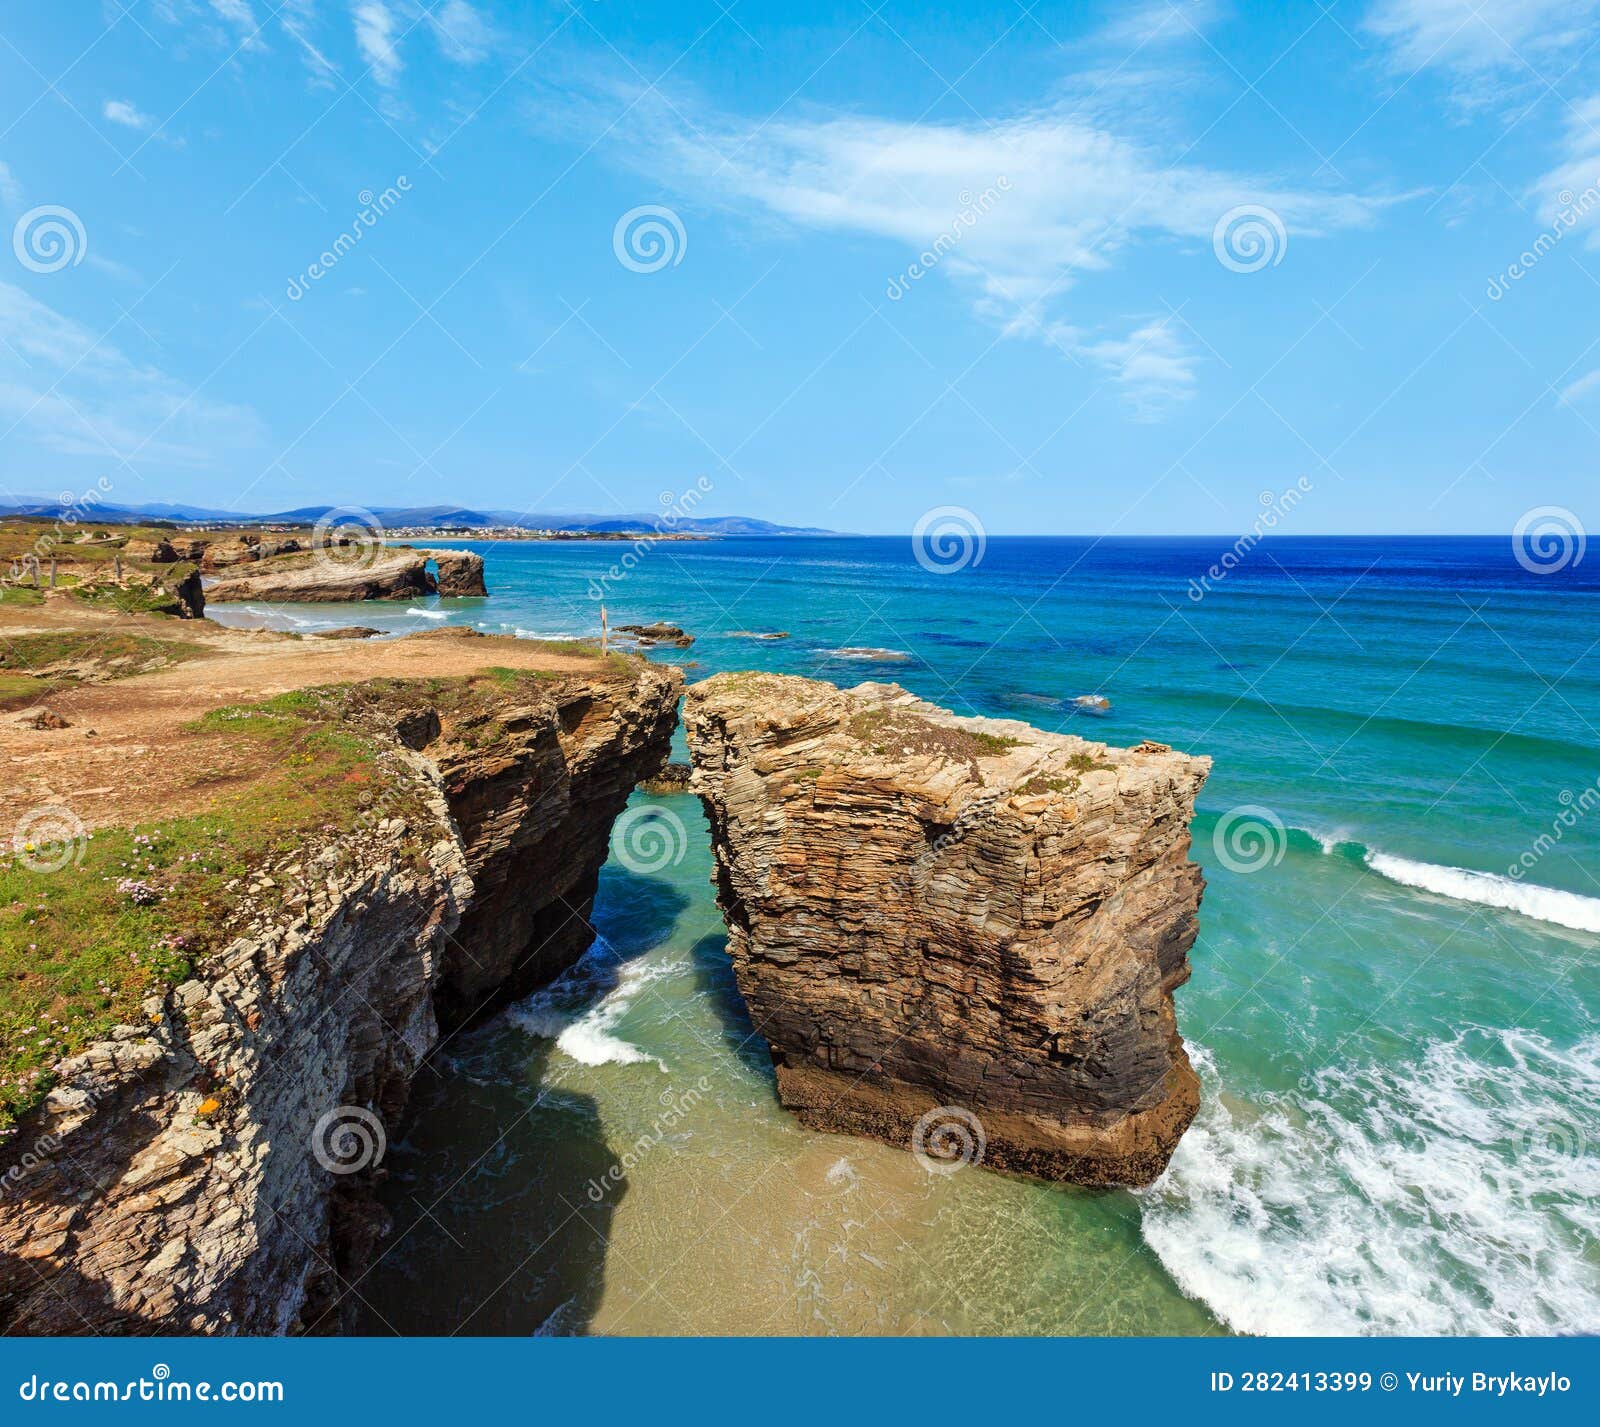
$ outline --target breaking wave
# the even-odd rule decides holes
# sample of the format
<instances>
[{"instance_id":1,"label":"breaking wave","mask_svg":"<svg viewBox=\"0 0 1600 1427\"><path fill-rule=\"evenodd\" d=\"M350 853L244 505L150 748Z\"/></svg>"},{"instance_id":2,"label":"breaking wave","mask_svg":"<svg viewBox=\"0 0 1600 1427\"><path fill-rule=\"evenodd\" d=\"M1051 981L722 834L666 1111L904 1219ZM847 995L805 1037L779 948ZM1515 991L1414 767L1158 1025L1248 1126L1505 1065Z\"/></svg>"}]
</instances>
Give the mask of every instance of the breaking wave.
<instances>
[{"instance_id":1,"label":"breaking wave","mask_svg":"<svg viewBox=\"0 0 1600 1427\"><path fill-rule=\"evenodd\" d=\"M1250 1104L1226 1094L1207 1051L1190 1046L1206 1087L1202 1109L1161 1179L1140 1194L1143 1237L1179 1285L1235 1330L1256 1334L1544 1334L1600 1331L1600 1266L1586 1248L1600 1232L1600 1147L1585 1136L1600 1095L1600 1035L1564 1050L1534 1032L1473 1027L1450 1040L1428 1042L1414 1064L1328 1068L1306 1078L1303 1091Z\"/></svg>"},{"instance_id":2,"label":"breaking wave","mask_svg":"<svg viewBox=\"0 0 1600 1427\"><path fill-rule=\"evenodd\" d=\"M616 1028L645 987L681 969L677 962L641 960L621 963L599 942L561 978L506 1010L506 1020L534 1036L555 1041L556 1048L573 1060L588 1066L652 1063L665 1073L668 1068L662 1060L615 1034Z\"/></svg>"}]
</instances>

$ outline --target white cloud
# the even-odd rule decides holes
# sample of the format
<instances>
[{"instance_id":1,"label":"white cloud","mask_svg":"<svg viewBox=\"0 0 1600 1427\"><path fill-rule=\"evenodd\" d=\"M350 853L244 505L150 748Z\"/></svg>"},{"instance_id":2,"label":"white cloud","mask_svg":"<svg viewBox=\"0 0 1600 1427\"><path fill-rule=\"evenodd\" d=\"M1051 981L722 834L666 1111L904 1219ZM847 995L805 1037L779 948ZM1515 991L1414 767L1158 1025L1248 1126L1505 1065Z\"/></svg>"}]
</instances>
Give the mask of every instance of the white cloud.
<instances>
[{"instance_id":1,"label":"white cloud","mask_svg":"<svg viewBox=\"0 0 1600 1427\"><path fill-rule=\"evenodd\" d=\"M24 200L24 192L22 186L15 178L8 166L4 162L0 162L0 201L8 208L20 207Z\"/></svg>"},{"instance_id":2,"label":"white cloud","mask_svg":"<svg viewBox=\"0 0 1600 1427\"><path fill-rule=\"evenodd\" d=\"M1600 367L1590 371L1563 389L1560 394L1560 400L1565 403L1572 404L1594 393L1600 392Z\"/></svg>"},{"instance_id":3,"label":"white cloud","mask_svg":"<svg viewBox=\"0 0 1600 1427\"><path fill-rule=\"evenodd\" d=\"M1267 178L1172 161L1162 152L1054 107L987 124L917 123L857 116L751 123L702 112L652 93L638 96L621 134L620 156L652 178L739 212L773 215L796 227L872 235L887 240L885 279L929 248L939 252L938 274L955 282L980 314L1010 336L1036 338L1109 365L1128 394L1161 390L1180 400L1194 385L1194 364L1176 333L1159 323L1139 325L1124 338L1085 338L1063 312L1073 289L1112 267L1127 250L1148 242L1179 243L1209 265L1213 230L1223 214L1244 203L1273 209L1296 241L1367 225L1390 200L1290 186ZM1152 412L1164 401L1136 401Z\"/></svg>"},{"instance_id":4,"label":"white cloud","mask_svg":"<svg viewBox=\"0 0 1600 1427\"><path fill-rule=\"evenodd\" d=\"M1148 321L1124 337L1083 344L1083 351L1109 369L1111 376L1139 419L1150 422L1161 420L1195 394L1197 359L1174 330L1169 318Z\"/></svg>"},{"instance_id":5,"label":"white cloud","mask_svg":"<svg viewBox=\"0 0 1600 1427\"><path fill-rule=\"evenodd\" d=\"M427 14L427 19L437 38L441 51L454 62L465 64L477 63L487 56L491 38L490 31L477 11L465 0L447 0Z\"/></svg>"},{"instance_id":6,"label":"white cloud","mask_svg":"<svg viewBox=\"0 0 1600 1427\"><path fill-rule=\"evenodd\" d=\"M1095 40L1118 46L1145 47L1187 42L1195 39L1218 19L1219 7L1215 0L1148 0L1122 10L1095 35Z\"/></svg>"},{"instance_id":7,"label":"white cloud","mask_svg":"<svg viewBox=\"0 0 1600 1427\"><path fill-rule=\"evenodd\" d=\"M285 0L278 12L278 20L281 28L299 48L315 88L332 87L339 72L337 66L312 37L316 23L315 0Z\"/></svg>"},{"instance_id":8,"label":"white cloud","mask_svg":"<svg viewBox=\"0 0 1600 1427\"><path fill-rule=\"evenodd\" d=\"M218 16L243 30L250 31L255 29L256 23L251 9L246 0L210 0L211 7Z\"/></svg>"},{"instance_id":9,"label":"white cloud","mask_svg":"<svg viewBox=\"0 0 1600 1427\"><path fill-rule=\"evenodd\" d=\"M1563 158L1554 169L1542 177L1530 194L1542 216L1557 230L1578 229L1587 233L1586 246L1600 247L1600 93L1569 109Z\"/></svg>"},{"instance_id":10,"label":"white cloud","mask_svg":"<svg viewBox=\"0 0 1600 1427\"><path fill-rule=\"evenodd\" d=\"M1593 20L1597 0L1378 0L1364 20L1364 27L1386 43L1390 66L1406 73L1429 67L1446 69L1461 77L1480 79L1497 71L1514 70L1534 79L1531 68L1541 57L1573 45Z\"/></svg>"},{"instance_id":11,"label":"white cloud","mask_svg":"<svg viewBox=\"0 0 1600 1427\"><path fill-rule=\"evenodd\" d=\"M14 445L26 434L40 447L62 454L141 463L200 464L213 459L219 449L252 443L259 436L259 420L250 408L208 400L158 368L132 360L111 342L9 284L0 281L0 444Z\"/></svg>"},{"instance_id":12,"label":"white cloud","mask_svg":"<svg viewBox=\"0 0 1600 1427\"><path fill-rule=\"evenodd\" d=\"M361 54L376 81L386 87L393 87L398 81L402 68L393 16L382 0L363 0L353 8L356 41Z\"/></svg>"},{"instance_id":13,"label":"white cloud","mask_svg":"<svg viewBox=\"0 0 1600 1427\"><path fill-rule=\"evenodd\" d=\"M103 114L106 119L136 130L147 130L154 122L151 117L143 113L131 102L120 100L107 100L103 107Z\"/></svg>"}]
</instances>

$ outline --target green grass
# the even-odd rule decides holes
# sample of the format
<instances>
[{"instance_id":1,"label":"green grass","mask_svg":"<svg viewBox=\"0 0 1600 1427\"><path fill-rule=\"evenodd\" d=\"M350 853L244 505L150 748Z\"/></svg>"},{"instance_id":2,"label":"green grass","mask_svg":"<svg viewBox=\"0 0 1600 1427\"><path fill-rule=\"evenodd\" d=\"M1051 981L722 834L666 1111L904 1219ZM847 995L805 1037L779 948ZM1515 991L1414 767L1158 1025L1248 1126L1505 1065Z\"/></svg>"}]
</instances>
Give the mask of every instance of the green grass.
<instances>
[{"instance_id":1,"label":"green grass","mask_svg":"<svg viewBox=\"0 0 1600 1427\"><path fill-rule=\"evenodd\" d=\"M358 732L321 723L322 705L302 690L260 704L213 710L190 726L195 732L224 730L250 752L262 775L205 813L99 831L75 844L76 856L55 870L34 870L28 849L6 846L0 854L0 1135L51 1088L50 1065L103 1036L115 1025L144 1021L140 1001L204 969L205 958L226 946L248 914L273 910L277 904L245 904L242 891L227 884L307 846L334 845L377 805L383 816L415 817L422 810L414 792L397 790L379 761L380 744ZM279 888L262 895L281 899L294 890Z\"/></svg>"},{"instance_id":2,"label":"green grass","mask_svg":"<svg viewBox=\"0 0 1600 1427\"><path fill-rule=\"evenodd\" d=\"M209 652L205 646L182 641L158 639L146 635L97 631L60 631L56 632L12 635L0 642L0 668L9 671L43 671L59 664L89 662L99 669L128 665L127 673L178 663Z\"/></svg>"},{"instance_id":3,"label":"green grass","mask_svg":"<svg viewBox=\"0 0 1600 1427\"><path fill-rule=\"evenodd\" d=\"M996 756L1012 748L1022 746L1022 740L1007 736L999 736L981 732L971 732L970 735L986 756Z\"/></svg>"},{"instance_id":4,"label":"green grass","mask_svg":"<svg viewBox=\"0 0 1600 1427\"><path fill-rule=\"evenodd\" d=\"M7 711L25 706L46 695L58 687L53 682L18 673L0 671L0 711Z\"/></svg>"}]
</instances>

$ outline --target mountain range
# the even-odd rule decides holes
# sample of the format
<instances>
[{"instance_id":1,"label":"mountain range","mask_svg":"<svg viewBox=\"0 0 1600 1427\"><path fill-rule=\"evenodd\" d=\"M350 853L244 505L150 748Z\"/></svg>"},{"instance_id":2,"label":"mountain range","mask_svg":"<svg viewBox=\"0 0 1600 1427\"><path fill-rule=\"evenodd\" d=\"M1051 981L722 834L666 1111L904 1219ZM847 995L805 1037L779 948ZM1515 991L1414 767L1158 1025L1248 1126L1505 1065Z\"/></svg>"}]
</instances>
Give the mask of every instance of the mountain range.
<instances>
[{"instance_id":1,"label":"mountain range","mask_svg":"<svg viewBox=\"0 0 1600 1427\"><path fill-rule=\"evenodd\" d=\"M128 523L156 520L188 524L314 524L332 512L351 515L352 507L314 505L272 513L250 514L165 502L124 505L106 503L79 508L58 499L24 497L0 503L0 515ZM657 529L660 515L528 512L501 509L487 510L439 505L419 507L376 507L366 510L385 527L426 526L505 526L587 532L630 532ZM679 517L669 528L675 532L712 535L787 536L829 535L839 533L819 528L787 526L752 517Z\"/></svg>"}]
</instances>

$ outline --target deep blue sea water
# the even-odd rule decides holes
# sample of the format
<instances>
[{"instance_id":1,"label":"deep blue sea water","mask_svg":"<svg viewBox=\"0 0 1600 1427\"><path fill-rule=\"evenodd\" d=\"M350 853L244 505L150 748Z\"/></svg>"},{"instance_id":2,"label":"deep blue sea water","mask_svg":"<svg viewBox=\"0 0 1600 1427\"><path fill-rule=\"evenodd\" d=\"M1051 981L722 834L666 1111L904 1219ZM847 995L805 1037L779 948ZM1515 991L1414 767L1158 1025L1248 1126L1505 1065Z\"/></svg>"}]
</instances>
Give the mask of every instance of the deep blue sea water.
<instances>
[{"instance_id":1,"label":"deep blue sea water","mask_svg":"<svg viewBox=\"0 0 1600 1427\"><path fill-rule=\"evenodd\" d=\"M668 619L694 633L689 676L754 667L835 681L892 680L944 706L1124 744L1151 737L1216 760L1193 831L1209 883L1178 1021L1203 1073L1206 1104L1162 1181L1141 1193L1083 1194L972 1171L938 1178L894 1150L798 1130L775 1106L760 1043L751 1045L721 952L703 822L692 798L638 799L683 829L677 855L646 877L614 862L603 878L596 951L562 983L448 1049L391 1164L398 1239L365 1286L374 1330L486 1331L1597 1332L1600 1321L1600 558L1541 575L1522 567L1508 539L1272 538L1207 590L1196 585L1232 539L990 538L981 559L949 574L924 568L907 538L737 539L653 545L620 570L627 546L581 543L472 544L488 561L489 598L393 608L279 607L273 618L421 629L445 620L543 638L596 634L600 593L614 624ZM622 1192L595 1201L584 1187L640 1139ZM661 1130L662 1106L692 1089L693 1108ZM733 637L734 631L787 631L782 641Z\"/></svg>"}]
</instances>

